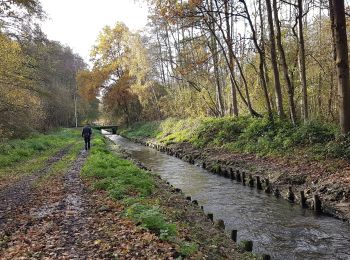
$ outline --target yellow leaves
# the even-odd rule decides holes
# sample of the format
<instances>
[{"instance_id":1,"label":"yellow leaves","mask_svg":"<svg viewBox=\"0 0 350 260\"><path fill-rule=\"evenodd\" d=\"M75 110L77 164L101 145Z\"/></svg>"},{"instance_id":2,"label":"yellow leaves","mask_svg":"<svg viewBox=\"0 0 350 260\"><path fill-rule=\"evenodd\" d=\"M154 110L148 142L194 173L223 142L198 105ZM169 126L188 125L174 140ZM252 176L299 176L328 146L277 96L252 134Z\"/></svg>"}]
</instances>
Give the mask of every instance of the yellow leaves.
<instances>
[{"instance_id":1,"label":"yellow leaves","mask_svg":"<svg viewBox=\"0 0 350 260\"><path fill-rule=\"evenodd\" d=\"M108 79L109 71L104 69L100 69L102 70L96 70L90 71L86 70L80 71L77 75L77 84L80 96L89 101L90 101L94 100L99 93L99 91L103 85L106 80Z\"/></svg>"}]
</instances>

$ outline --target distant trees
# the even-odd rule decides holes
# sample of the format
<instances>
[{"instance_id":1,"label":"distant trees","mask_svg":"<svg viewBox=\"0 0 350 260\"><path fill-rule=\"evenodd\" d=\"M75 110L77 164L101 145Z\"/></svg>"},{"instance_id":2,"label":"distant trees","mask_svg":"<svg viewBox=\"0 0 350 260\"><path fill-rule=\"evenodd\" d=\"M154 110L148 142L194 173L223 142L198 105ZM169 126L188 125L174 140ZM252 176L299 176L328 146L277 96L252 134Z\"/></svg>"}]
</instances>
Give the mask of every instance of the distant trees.
<instances>
[{"instance_id":1,"label":"distant trees","mask_svg":"<svg viewBox=\"0 0 350 260\"><path fill-rule=\"evenodd\" d=\"M125 123L140 120L142 116L158 120L160 111L157 105L158 100L161 94L158 87L150 81L149 77L150 70L150 66L147 54L140 35L130 32L128 28L122 23L118 23L113 27L107 26L102 30L92 51L91 57L93 62L93 66L91 70L81 71L78 76L78 83L81 96L88 100L94 99L102 93L103 106L106 117L112 120L116 118Z\"/></svg>"},{"instance_id":2,"label":"distant trees","mask_svg":"<svg viewBox=\"0 0 350 260\"><path fill-rule=\"evenodd\" d=\"M35 17L39 17L43 14L39 3L33 0L26 1L1 1L0 6L0 87L0 139L23 136L35 130L40 131L61 126L73 126L75 122L75 103L78 111L77 115L81 115L93 107L77 96L76 85L76 73L86 66L82 59L77 55L73 53L71 49L56 42L48 40L35 22Z\"/></svg>"}]
</instances>

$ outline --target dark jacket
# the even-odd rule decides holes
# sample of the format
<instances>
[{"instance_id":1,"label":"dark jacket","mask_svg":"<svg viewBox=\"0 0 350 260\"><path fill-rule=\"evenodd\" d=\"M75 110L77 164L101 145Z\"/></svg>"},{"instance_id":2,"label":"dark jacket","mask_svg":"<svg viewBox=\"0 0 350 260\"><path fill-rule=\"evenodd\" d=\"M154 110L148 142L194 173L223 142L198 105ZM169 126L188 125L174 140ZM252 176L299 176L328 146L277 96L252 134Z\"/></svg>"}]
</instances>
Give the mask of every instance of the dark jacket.
<instances>
[{"instance_id":1,"label":"dark jacket","mask_svg":"<svg viewBox=\"0 0 350 260\"><path fill-rule=\"evenodd\" d=\"M86 138L90 138L92 134L92 130L90 126L85 126L82 131L82 137Z\"/></svg>"}]
</instances>

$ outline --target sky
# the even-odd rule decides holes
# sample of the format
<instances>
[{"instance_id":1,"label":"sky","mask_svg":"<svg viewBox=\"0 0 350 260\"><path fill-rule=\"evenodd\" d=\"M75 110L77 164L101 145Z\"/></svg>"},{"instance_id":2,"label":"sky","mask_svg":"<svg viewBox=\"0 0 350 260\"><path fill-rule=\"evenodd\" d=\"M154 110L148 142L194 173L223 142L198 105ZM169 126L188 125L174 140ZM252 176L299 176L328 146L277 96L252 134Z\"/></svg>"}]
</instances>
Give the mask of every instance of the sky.
<instances>
[{"instance_id":1,"label":"sky","mask_svg":"<svg viewBox=\"0 0 350 260\"><path fill-rule=\"evenodd\" d=\"M64 44L70 46L74 52L79 54L88 62L91 48L94 44L101 29L107 25L113 26L118 21L125 23L132 31L140 30L146 25L148 12L146 4L141 0L137 1L133 0L41 0L43 8L47 14L48 19L42 23L42 29L47 35L49 39L59 41Z\"/></svg>"}]
</instances>

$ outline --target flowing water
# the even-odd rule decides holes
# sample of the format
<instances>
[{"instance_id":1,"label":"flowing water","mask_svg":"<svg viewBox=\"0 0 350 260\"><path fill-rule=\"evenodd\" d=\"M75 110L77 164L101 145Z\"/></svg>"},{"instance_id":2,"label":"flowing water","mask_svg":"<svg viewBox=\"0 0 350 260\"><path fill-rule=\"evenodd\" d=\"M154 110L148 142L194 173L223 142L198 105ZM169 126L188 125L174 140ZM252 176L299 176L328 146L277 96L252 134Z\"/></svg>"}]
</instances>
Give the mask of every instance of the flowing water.
<instances>
[{"instance_id":1,"label":"flowing water","mask_svg":"<svg viewBox=\"0 0 350 260\"><path fill-rule=\"evenodd\" d=\"M210 212L214 213L214 219L218 218L224 220L227 232L233 229L238 230L238 240L252 240L254 244L253 248L254 252L271 254L272 259L350 259L350 225L334 218L315 214L312 210L303 209L299 206L291 204L282 199L278 199L263 192L242 185L234 181L210 173L204 169L190 164L179 159L157 151L154 149L137 144L117 135L107 135L110 139L127 151L132 157L159 174L172 185L181 189L187 195L198 201L199 205L203 205L206 213Z\"/></svg>"}]
</instances>

